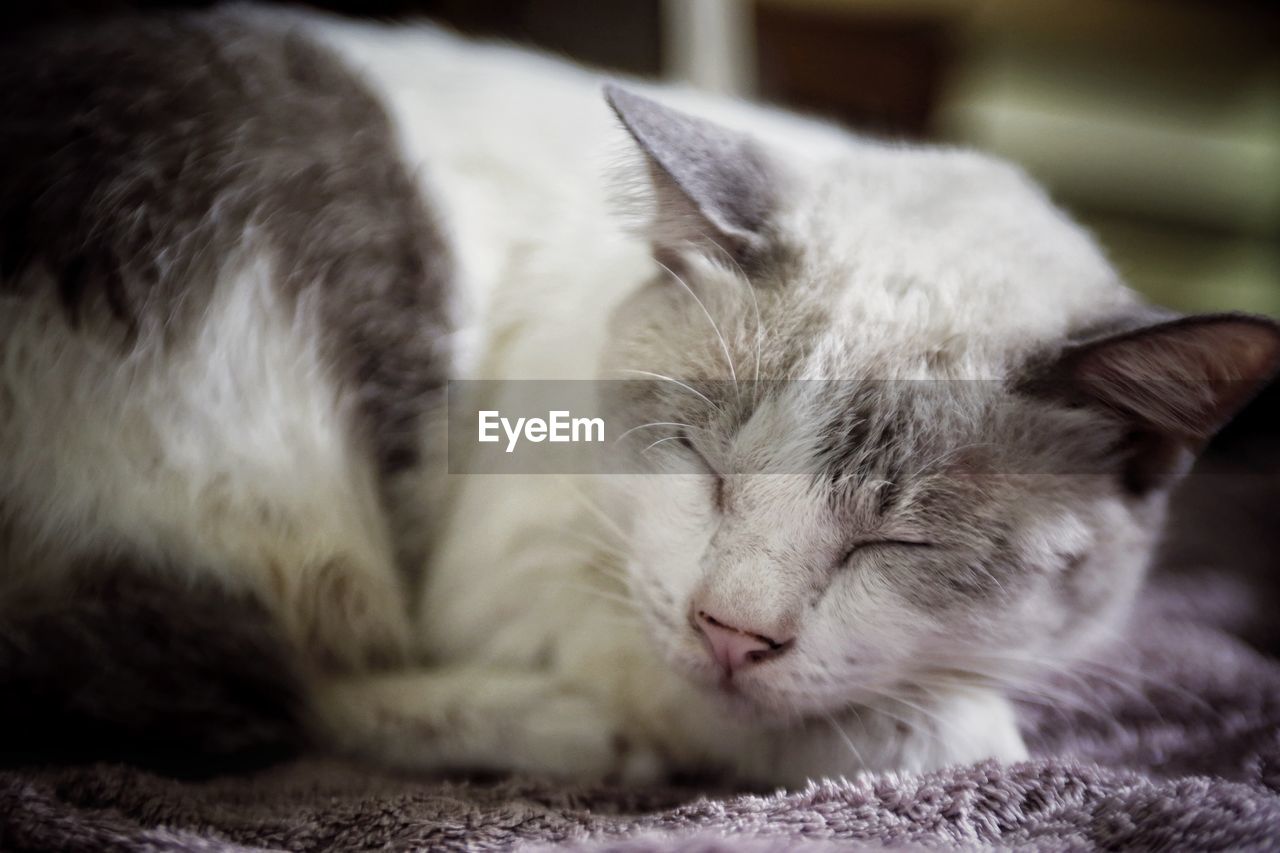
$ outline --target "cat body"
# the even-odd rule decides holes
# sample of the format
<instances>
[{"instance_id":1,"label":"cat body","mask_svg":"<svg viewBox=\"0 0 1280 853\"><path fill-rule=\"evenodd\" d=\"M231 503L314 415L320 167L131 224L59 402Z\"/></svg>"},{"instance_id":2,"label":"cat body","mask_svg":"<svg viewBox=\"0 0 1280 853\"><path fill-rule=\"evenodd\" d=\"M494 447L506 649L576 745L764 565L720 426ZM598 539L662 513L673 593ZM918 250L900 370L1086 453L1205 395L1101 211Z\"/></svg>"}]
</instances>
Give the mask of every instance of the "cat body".
<instances>
[{"instance_id":1,"label":"cat body","mask_svg":"<svg viewBox=\"0 0 1280 853\"><path fill-rule=\"evenodd\" d=\"M762 783L1026 755L1006 692L1089 650L1124 618L1158 534L1168 489L1192 452L1274 368L1280 341L1268 321L1235 317L1169 321L1140 305L1092 242L1015 169L977 154L874 142L775 111L668 88L604 87L597 74L511 48L477 45L430 28L361 24L309 13L235 7L54 35L36 49L67 78L8 95L19 122L3 142L13 167L5 178L0 373L0 576L11 598L73 599L103 567L126 561L138 573L259 601L296 664L301 724L327 748L411 769L514 769L574 776L712 771ZM656 427L628 475L449 474L444 443L444 380L589 380L652 379L611 411L631 425ZM642 188L640 226L618 208L620 185ZM1143 379L1176 383L1148 395Z\"/></svg>"}]
</instances>

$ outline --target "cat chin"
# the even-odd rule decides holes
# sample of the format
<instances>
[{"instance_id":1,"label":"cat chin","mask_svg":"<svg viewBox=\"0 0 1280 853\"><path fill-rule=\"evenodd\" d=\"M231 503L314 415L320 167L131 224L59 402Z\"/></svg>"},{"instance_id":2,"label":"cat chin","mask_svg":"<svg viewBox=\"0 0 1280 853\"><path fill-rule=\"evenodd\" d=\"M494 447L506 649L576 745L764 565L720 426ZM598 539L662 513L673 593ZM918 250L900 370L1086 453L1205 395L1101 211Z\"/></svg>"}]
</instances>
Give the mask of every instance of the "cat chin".
<instances>
[{"instance_id":1,"label":"cat chin","mask_svg":"<svg viewBox=\"0 0 1280 853\"><path fill-rule=\"evenodd\" d=\"M716 707L731 721L765 730L779 730L803 727L813 721L826 722L833 715L843 715L849 708L859 704L855 699L833 703L830 707L813 705L812 701L801 701L783 691L767 689L754 689L749 684L728 688L723 685L710 686L703 684L700 689L709 696Z\"/></svg>"},{"instance_id":2,"label":"cat chin","mask_svg":"<svg viewBox=\"0 0 1280 853\"><path fill-rule=\"evenodd\" d=\"M850 713L850 708L871 707L887 695L882 691L853 689L838 695L830 695L816 701L814 697L803 697L792 694L784 687L769 686L757 675L749 675L740 679L726 680L713 668L695 664L688 667L685 677L723 713L734 721L766 729L793 728L817 721L825 725L833 716L842 717Z\"/></svg>"},{"instance_id":3,"label":"cat chin","mask_svg":"<svg viewBox=\"0 0 1280 853\"><path fill-rule=\"evenodd\" d=\"M797 715L777 702L777 698L758 694L747 686L721 680L703 681L697 683L698 689L709 697L718 710L734 721L755 726L775 727L782 726L794 721Z\"/></svg>"},{"instance_id":4,"label":"cat chin","mask_svg":"<svg viewBox=\"0 0 1280 853\"><path fill-rule=\"evenodd\" d=\"M766 728L780 728L792 726L812 715L822 716L824 709L804 707L784 690L769 687L761 681L761 676L753 674L726 679L718 668L700 659L684 659L670 662L682 678L711 701L718 711L736 722Z\"/></svg>"}]
</instances>

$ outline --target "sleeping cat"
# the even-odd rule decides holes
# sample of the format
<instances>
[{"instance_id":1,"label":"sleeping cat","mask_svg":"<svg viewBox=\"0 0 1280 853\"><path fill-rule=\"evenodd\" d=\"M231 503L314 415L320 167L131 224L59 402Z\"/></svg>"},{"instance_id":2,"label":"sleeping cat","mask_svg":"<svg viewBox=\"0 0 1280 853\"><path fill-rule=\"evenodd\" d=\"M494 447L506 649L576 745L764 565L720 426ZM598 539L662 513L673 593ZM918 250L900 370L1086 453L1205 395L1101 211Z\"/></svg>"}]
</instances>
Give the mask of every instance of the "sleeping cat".
<instances>
[{"instance_id":1,"label":"sleeping cat","mask_svg":"<svg viewBox=\"0 0 1280 853\"><path fill-rule=\"evenodd\" d=\"M187 769L304 740L313 746L413 770L514 770L586 778L712 771L753 784L1026 756L1009 695L1094 649L1122 624L1160 530L1168 492L1199 448L1277 368L1280 332L1270 320L1234 314L1175 318L1141 304L1090 240L1014 167L971 152L872 141L777 111L642 83L613 84L558 60L466 41L428 27L364 24L303 12L227 6L215 11L120 19L13 40L2 53L0 152L0 677L5 737L42 756L57 745ZM598 402L633 434L613 444L628 470L574 475L461 474L445 443L445 383L462 380L639 380Z\"/></svg>"}]
</instances>

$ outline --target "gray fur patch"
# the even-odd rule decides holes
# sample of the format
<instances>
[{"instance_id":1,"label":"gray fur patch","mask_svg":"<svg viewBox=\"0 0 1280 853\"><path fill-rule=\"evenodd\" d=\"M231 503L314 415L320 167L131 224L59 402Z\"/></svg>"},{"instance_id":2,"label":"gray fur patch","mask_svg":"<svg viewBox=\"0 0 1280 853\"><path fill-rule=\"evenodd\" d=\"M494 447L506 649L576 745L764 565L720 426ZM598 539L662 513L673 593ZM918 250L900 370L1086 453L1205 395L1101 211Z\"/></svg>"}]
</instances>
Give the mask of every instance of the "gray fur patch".
<instances>
[{"instance_id":1,"label":"gray fur patch","mask_svg":"<svg viewBox=\"0 0 1280 853\"><path fill-rule=\"evenodd\" d=\"M363 83L334 56L296 31L232 10L116 19L77 30L50 31L0 47L0 286L12 287L20 272L35 264L48 269L73 320L109 312L137 338L179 340L208 303L216 271L245 247L246 233L275 253L286 293L315 299L338 376L356 387L366 430L383 470L398 470L414 464L420 412L438 399L447 373L445 301L451 271L447 249L398 153L388 116Z\"/></svg>"},{"instance_id":2,"label":"gray fur patch","mask_svg":"<svg viewBox=\"0 0 1280 853\"><path fill-rule=\"evenodd\" d=\"M39 588L8 589L0 593L0 715L0 753L9 762L29 760L127 760L179 775L200 775L264 763L290 755L304 745L306 708L303 679L290 646L264 608L249 596L232 593L216 583L186 583L172 567L146 565L126 558L106 558L81 567L75 582L54 590Z\"/></svg>"}]
</instances>

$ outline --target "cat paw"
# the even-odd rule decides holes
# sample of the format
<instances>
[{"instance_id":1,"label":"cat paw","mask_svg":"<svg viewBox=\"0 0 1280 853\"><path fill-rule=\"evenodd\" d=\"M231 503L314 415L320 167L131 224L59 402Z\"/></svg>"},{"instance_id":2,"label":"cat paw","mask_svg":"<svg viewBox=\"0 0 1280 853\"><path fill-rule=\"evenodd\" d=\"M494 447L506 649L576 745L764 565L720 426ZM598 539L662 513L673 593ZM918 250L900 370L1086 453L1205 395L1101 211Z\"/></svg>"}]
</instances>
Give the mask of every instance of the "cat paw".
<instances>
[{"instance_id":1,"label":"cat paw","mask_svg":"<svg viewBox=\"0 0 1280 853\"><path fill-rule=\"evenodd\" d=\"M941 698L934 707L929 722L922 721L918 732L925 736L908 740L904 765L919 770L930 770L994 759L1003 763L1014 763L1028 758L1028 752L1017 726L1015 711L1008 699L995 692L982 690L960 692Z\"/></svg>"},{"instance_id":2,"label":"cat paw","mask_svg":"<svg viewBox=\"0 0 1280 853\"><path fill-rule=\"evenodd\" d=\"M403 595L392 579L341 558L335 558L295 578L290 600L285 603L286 624L305 657L323 672L338 673L389 669L405 664L409 658L411 632Z\"/></svg>"},{"instance_id":3,"label":"cat paw","mask_svg":"<svg viewBox=\"0 0 1280 853\"><path fill-rule=\"evenodd\" d=\"M1012 704L1002 695L986 691L954 698L942 711L952 721L956 732L956 763L968 763L989 759L1010 763L1026 760L1029 756L1025 743L1017 727L1016 714Z\"/></svg>"},{"instance_id":4,"label":"cat paw","mask_svg":"<svg viewBox=\"0 0 1280 853\"><path fill-rule=\"evenodd\" d=\"M534 704L521 722L521 731L511 755L514 771L585 781L604 781L640 784L656 783L664 775L664 763L656 751L642 740L625 733L612 715L604 711L597 702L581 694L563 693Z\"/></svg>"},{"instance_id":5,"label":"cat paw","mask_svg":"<svg viewBox=\"0 0 1280 853\"><path fill-rule=\"evenodd\" d=\"M463 668L320 678L314 690L314 737L338 753L413 772L472 771L515 773L577 781L615 781L636 784L660 780L665 764L647 743L633 737L607 706L543 673Z\"/></svg>"},{"instance_id":6,"label":"cat paw","mask_svg":"<svg viewBox=\"0 0 1280 853\"><path fill-rule=\"evenodd\" d=\"M855 778L884 771L925 772L992 759L1008 764L1027 759L1028 753L1017 726L1013 707L1004 696L984 689L936 696L932 705L884 709L862 708L859 712L791 740L782 760L754 772L751 778L766 782L796 785L818 778Z\"/></svg>"}]
</instances>

